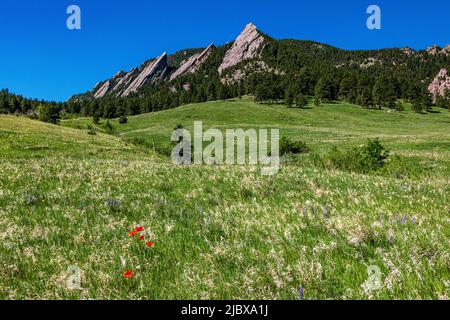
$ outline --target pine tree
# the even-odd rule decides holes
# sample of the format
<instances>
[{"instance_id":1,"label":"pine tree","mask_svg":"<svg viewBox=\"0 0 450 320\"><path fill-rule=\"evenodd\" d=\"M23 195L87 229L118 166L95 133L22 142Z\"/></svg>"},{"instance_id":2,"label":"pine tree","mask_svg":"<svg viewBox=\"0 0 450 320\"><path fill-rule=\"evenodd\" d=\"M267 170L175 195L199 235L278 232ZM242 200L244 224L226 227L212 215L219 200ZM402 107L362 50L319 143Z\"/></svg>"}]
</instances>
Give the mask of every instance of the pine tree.
<instances>
[{"instance_id":1,"label":"pine tree","mask_svg":"<svg viewBox=\"0 0 450 320\"><path fill-rule=\"evenodd\" d=\"M98 114L98 111L95 111L93 117L93 123L97 125L100 123L100 118Z\"/></svg>"},{"instance_id":2,"label":"pine tree","mask_svg":"<svg viewBox=\"0 0 450 320\"><path fill-rule=\"evenodd\" d=\"M323 78L320 78L316 85L315 90L315 103L316 105L320 105L320 104L332 101L334 97L334 88L331 80L327 78L321 77Z\"/></svg>"},{"instance_id":3,"label":"pine tree","mask_svg":"<svg viewBox=\"0 0 450 320\"><path fill-rule=\"evenodd\" d=\"M298 92L295 97L295 102L296 106L300 108L304 108L307 104L307 100L303 94L299 92Z\"/></svg>"},{"instance_id":4,"label":"pine tree","mask_svg":"<svg viewBox=\"0 0 450 320\"><path fill-rule=\"evenodd\" d=\"M286 91L285 96L285 102L289 109L290 108L291 108L294 102L294 99L293 94L291 89L290 88Z\"/></svg>"}]
</instances>

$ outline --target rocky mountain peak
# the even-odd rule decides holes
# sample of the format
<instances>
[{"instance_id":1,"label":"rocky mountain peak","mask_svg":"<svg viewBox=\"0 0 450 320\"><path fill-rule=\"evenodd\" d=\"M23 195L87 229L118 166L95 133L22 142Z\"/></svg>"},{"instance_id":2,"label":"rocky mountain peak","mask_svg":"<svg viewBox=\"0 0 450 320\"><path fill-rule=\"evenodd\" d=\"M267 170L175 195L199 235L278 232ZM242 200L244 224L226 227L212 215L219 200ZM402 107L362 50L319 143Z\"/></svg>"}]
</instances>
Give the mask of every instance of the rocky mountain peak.
<instances>
[{"instance_id":1,"label":"rocky mountain peak","mask_svg":"<svg viewBox=\"0 0 450 320\"><path fill-rule=\"evenodd\" d=\"M431 46L426 49L427 53L431 55L435 55L439 53L441 49L438 45L433 45Z\"/></svg>"},{"instance_id":2,"label":"rocky mountain peak","mask_svg":"<svg viewBox=\"0 0 450 320\"><path fill-rule=\"evenodd\" d=\"M449 56L450 54L450 45L445 46L442 50L442 54L443 53L447 56Z\"/></svg>"},{"instance_id":3,"label":"rocky mountain peak","mask_svg":"<svg viewBox=\"0 0 450 320\"><path fill-rule=\"evenodd\" d=\"M147 62L142 68L142 69L138 75L124 91L121 95L122 97L126 97L132 93L137 92L145 83L150 82L155 82L160 80L164 80L168 74L167 53L165 52L156 59L152 61Z\"/></svg>"},{"instance_id":4,"label":"rocky mountain peak","mask_svg":"<svg viewBox=\"0 0 450 320\"><path fill-rule=\"evenodd\" d=\"M202 51L202 52L195 54L181 63L180 67L171 75L170 79L171 81L185 74L190 73L195 73L211 54L215 48L214 44L210 44L207 48Z\"/></svg>"},{"instance_id":5,"label":"rocky mountain peak","mask_svg":"<svg viewBox=\"0 0 450 320\"><path fill-rule=\"evenodd\" d=\"M263 44L265 40L264 38L253 23L249 23L237 38L232 46L226 53L222 63L219 68L219 72L220 74L226 69L238 64L243 61L257 57Z\"/></svg>"}]
</instances>

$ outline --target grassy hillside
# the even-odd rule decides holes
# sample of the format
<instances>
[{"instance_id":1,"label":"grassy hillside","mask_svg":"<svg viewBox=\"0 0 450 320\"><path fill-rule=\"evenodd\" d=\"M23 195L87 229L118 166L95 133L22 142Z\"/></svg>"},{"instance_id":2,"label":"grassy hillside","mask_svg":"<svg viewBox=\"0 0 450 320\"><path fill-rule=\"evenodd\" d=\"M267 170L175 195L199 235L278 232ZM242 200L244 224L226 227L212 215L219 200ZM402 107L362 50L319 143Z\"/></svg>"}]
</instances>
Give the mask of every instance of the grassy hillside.
<instances>
[{"instance_id":1,"label":"grassy hillside","mask_svg":"<svg viewBox=\"0 0 450 320\"><path fill-rule=\"evenodd\" d=\"M307 109L287 108L281 105L262 105L254 103L249 97L239 100L220 101L190 105L170 110L130 117L127 124L119 124L117 120L111 121L118 136L126 140L143 139L151 146L166 146L170 149L170 137L174 128L180 124L192 131L194 121L203 121L205 130L210 127L224 130L228 128L279 128L282 136L306 142L314 153L324 154L336 145L343 149L366 143L368 138L377 138L393 152L417 164L422 163L422 167L438 166L450 174L450 112L435 109L433 113L418 114L410 110L401 113L395 112L391 113L386 110L370 110L346 103L336 103L315 107L310 104ZM93 122L91 118L80 118L63 121L63 125L75 128L84 129ZM102 132L104 126L104 122L96 128Z\"/></svg>"},{"instance_id":2,"label":"grassy hillside","mask_svg":"<svg viewBox=\"0 0 450 320\"><path fill-rule=\"evenodd\" d=\"M239 99L189 105L174 109L136 116L130 116L127 124L119 125L117 120L111 122L123 138L142 137L157 142L161 139L168 142L173 128L180 124L192 130L194 121L203 121L205 127L223 128L258 128L263 127L280 128L282 135L301 139L310 144L326 149L332 144L347 144L363 142L368 138L378 137L385 142L395 147L403 147L409 149L431 149L436 148L441 151L450 151L450 113L445 110L436 110L432 113L426 114L418 114L411 111L389 113L385 110L368 110L355 105L344 103L327 104L320 107L310 107L306 109L290 108L280 105L262 105L254 103L250 98ZM63 121L63 125L72 127L85 129L87 124L92 124L92 118L79 118Z\"/></svg>"},{"instance_id":3,"label":"grassy hillside","mask_svg":"<svg viewBox=\"0 0 450 320\"><path fill-rule=\"evenodd\" d=\"M308 110L288 109L278 106L259 106L247 99L186 106L178 109L129 118L129 124L120 125L113 121L118 134L126 138L141 137L157 143L167 143L172 129L179 123L191 128L193 120L204 120L206 127L280 127L283 135L306 141L313 148L312 153L325 154L334 143L342 147L365 142L367 137L378 137L397 154L417 159L416 165L430 166L435 163L439 170L426 175L400 179L382 174L365 175L317 167L299 162L285 162L276 176L264 177L256 167L176 166L142 148L126 144L118 138L101 134L90 136L85 128L90 119L76 119L62 122L65 128L15 117L0 117L0 258L0 298L101 298L124 299L210 298L223 299L296 299L298 288L304 287L304 299L331 298L341 299L418 298L449 299L449 208L450 188L448 170L450 133L448 113L418 115L408 112L400 114L366 110L346 104L336 104ZM379 266L381 287L372 291L364 289L368 279L367 266ZM79 290L69 290L67 283L76 268L80 269L81 281ZM137 224L144 227L142 242L128 234ZM126 269L134 272L133 279L123 279ZM155 243L153 247L146 247L147 240Z\"/></svg>"},{"instance_id":4,"label":"grassy hillside","mask_svg":"<svg viewBox=\"0 0 450 320\"><path fill-rule=\"evenodd\" d=\"M107 134L88 135L87 130L82 131L31 120L24 117L17 117L0 115L0 136L1 140L0 149L0 154L2 159L9 158L7 159L66 157L75 158L104 158L108 159L125 158L133 158L138 157L145 153L143 151L126 143L122 140Z\"/></svg>"}]
</instances>

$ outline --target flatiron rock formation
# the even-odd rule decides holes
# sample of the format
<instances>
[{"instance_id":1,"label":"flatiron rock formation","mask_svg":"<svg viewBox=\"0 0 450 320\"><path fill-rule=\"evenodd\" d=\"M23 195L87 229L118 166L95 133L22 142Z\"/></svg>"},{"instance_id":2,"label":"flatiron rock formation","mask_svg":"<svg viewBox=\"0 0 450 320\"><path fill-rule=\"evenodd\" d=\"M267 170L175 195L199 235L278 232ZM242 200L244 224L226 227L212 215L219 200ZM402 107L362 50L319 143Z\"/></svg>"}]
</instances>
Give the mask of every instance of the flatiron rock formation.
<instances>
[{"instance_id":1,"label":"flatiron rock formation","mask_svg":"<svg viewBox=\"0 0 450 320\"><path fill-rule=\"evenodd\" d=\"M171 75L170 79L171 81L179 77L188 73L195 73L200 67L208 58L211 54L215 48L213 44L210 44L206 49L199 53L193 55L193 56L182 62L181 66Z\"/></svg>"},{"instance_id":2,"label":"flatiron rock formation","mask_svg":"<svg viewBox=\"0 0 450 320\"><path fill-rule=\"evenodd\" d=\"M265 40L263 36L259 32L254 24L250 23L245 28L235 41L231 48L227 51L224 58L222 63L219 68L220 75L226 69L236 65L245 60L252 59L258 56L261 48Z\"/></svg>"},{"instance_id":3,"label":"flatiron rock formation","mask_svg":"<svg viewBox=\"0 0 450 320\"><path fill-rule=\"evenodd\" d=\"M147 82L154 82L158 81L163 80L167 77L169 71L167 63L167 54L165 51L162 55L155 60L149 62L144 65L143 70L139 74L123 92L120 96L125 97L136 92Z\"/></svg>"}]
</instances>

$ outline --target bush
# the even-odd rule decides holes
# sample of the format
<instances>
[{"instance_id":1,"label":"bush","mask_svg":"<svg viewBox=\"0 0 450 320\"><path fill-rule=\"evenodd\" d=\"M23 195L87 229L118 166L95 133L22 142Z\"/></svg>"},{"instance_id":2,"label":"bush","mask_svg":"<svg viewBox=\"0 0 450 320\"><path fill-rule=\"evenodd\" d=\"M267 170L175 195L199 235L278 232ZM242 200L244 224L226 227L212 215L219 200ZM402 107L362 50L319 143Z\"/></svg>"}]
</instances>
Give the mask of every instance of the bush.
<instances>
[{"instance_id":1,"label":"bush","mask_svg":"<svg viewBox=\"0 0 450 320\"><path fill-rule=\"evenodd\" d=\"M369 139L368 143L361 147L354 147L353 149L343 152L334 147L329 153L327 157L328 163L333 167L343 170L365 173L378 170L384 166L389 156L389 151L382 146L378 139L372 140Z\"/></svg>"},{"instance_id":2,"label":"bush","mask_svg":"<svg viewBox=\"0 0 450 320\"><path fill-rule=\"evenodd\" d=\"M124 115L120 117L119 120L119 124L126 124L128 122L128 118Z\"/></svg>"},{"instance_id":3,"label":"bush","mask_svg":"<svg viewBox=\"0 0 450 320\"><path fill-rule=\"evenodd\" d=\"M309 149L305 143L301 141L293 141L285 137L283 137L280 141L280 155L294 154L298 154L307 152L310 150Z\"/></svg>"},{"instance_id":4,"label":"bush","mask_svg":"<svg viewBox=\"0 0 450 320\"><path fill-rule=\"evenodd\" d=\"M401 112L405 110L405 108L402 102L401 101L397 101L395 105L395 110L399 112Z\"/></svg>"},{"instance_id":5,"label":"bush","mask_svg":"<svg viewBox=\"0 0 450 320\"><path fill-rule=\"evenodd\" d=\"M114 129L110 122L109 121L108 119L105 125L105 128L108 133L112 133L114 130Z\"/></svg>"},{"instance_id":6,"label":"bush","mask_svg":"<svg viewBox=\"0 0 450 320\"><path fill-rule=\"evenodd\" d=\"M309 103L308 102L306 98L303 94L299 93L295 96L295 103L297 107L302 108L307 107L305 106Z\"/></svg>"},{"instance_id":7,"label":"bush","mask_svg":"<svg viewBox=\"0 0 450 320\"><path fill-rule=\"evenodd\" d=\"M60 113L58 107L55 105L39 105L38 108L38 119L44 122L46 122L54 124L58 124L60 119Z\"/></svg>"},{"instance_id":8,"label":"bush","mask_svg":"<svg viewBox=\"0 0 450 320\"><path fill-rule=\"evenodd\" d=\"M98 125L100 122L100 118L98 114L96 112L93 116L93 123Z\"/></svg>"},{"instance_id":9,"label":"bush","mask_svg":"<svg viewBox=\"0 0 450 320\"><path fill-rule=\"evenodd\" d=\"M88 133L90 135L96 135L96 131L95 127L90 124L87 125Z\"/></svg>"}]
</instances>

